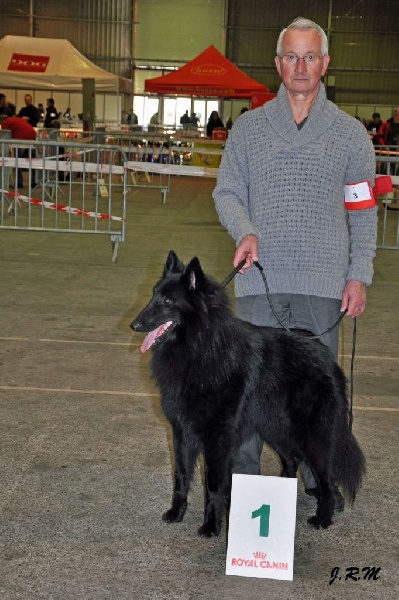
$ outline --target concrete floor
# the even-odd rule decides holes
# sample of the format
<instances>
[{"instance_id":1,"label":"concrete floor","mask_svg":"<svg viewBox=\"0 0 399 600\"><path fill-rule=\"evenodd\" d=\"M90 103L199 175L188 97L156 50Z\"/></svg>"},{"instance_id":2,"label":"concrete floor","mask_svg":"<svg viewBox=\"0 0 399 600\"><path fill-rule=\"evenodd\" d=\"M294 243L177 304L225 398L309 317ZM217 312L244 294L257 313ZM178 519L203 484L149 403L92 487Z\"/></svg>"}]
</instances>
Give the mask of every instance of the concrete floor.
<instances>
[{"instance_id":1,"label":"concrete floor","mask_svg":"<svg viewBox=\"0 0 399 600\"><path fill-rule=\"evenodd\" d=\"M221 281L231 270L233 243L218 223L211 198L214 181L176 177L164 206L157 191L133 191L129 192L127 240L120 246L118 263L111 263L111 243L103 237L2 231L0 237L0 324L1 529L0 592L1 599L112 600L174 599L178 600L349 599L395 599L399 597L398 566L398 344L399 252L379 250L375 264L375 281L369 291L367 312L359 319L354 388L354 431L368 460L368 473L353 510L348 508L328 531L314 531L306 527L306 519L314 510L314 500L305 495L299 483L294 576L293 582L225 576L225 534L209 540L197 538L196 531L202 520L202 489L199 467L195 475L186 520L180 525L165 525L160 515L169 505L172 492L170 430L160 412L158 394L148 376L148 357L138 350L143 337L129 330L130 319L145 305L169 249L174 249L184 261L198 254L205 270ZM344 580L348 567L381 567L378 580ZM345 321L342 334L341 361L348 373L352 331L350 320ZM263 474L279 474L279 466L273 454L266 449L263 456ZM341 578L329 585L331 571L339 566Z\"/></svg>"}]
</instances>

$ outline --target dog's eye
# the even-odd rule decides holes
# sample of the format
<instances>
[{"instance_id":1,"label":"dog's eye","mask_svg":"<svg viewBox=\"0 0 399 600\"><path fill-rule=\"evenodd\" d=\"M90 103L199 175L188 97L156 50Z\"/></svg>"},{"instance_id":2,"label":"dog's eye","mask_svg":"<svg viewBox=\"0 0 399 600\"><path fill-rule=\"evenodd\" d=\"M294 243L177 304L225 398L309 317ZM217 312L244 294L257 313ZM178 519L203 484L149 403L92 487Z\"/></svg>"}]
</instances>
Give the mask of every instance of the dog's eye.
<instances>
[{"instance_id":1,"label":"dog's eye","mask_svg":"<svg viewBox=\"0 0 399 600\"><path fill-rule=\"evenodd\" d=\"M173 302L170 298L166 297L164 298L163 299L163 304L168 305L168 306L172 304Z\"/></svg>"}]
</instances>

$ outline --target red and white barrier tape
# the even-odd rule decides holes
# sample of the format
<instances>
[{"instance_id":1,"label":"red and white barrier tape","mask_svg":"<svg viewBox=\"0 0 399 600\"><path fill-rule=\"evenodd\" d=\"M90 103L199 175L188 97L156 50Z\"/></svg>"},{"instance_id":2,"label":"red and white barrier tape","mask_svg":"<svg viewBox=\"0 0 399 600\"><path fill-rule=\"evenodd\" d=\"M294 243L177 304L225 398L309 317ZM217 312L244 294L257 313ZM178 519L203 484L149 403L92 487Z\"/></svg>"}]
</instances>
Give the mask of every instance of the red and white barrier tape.
<instances>
[{"instance_id":1,"label":"red and white barrier tape","mask_svg":"<svg viewBox=\"0 0 399 600\"><path fill-rule=\"evenodd\" d=\"M127 161L122 165L112 165L99 163L91 163L76 161L60 160L56 161L53 157L44 159L36 158L29 159L23 158L18 159L11 157L3 157L0 161L0 166L24 169L31 168L37 170L72 172L102 175L106 174L113 175L124 175L125 169L137 172L141 172L156 173L164 175L168 174L204 177L216 177L218 172L218 168L214 168L199 166L173 165L175 164L134 161Z\"/></svg>"},{"instance_id":2,"label":"red and white barrier tape","mask_svg":"<svg viewBox=\"0 0 399 600\"><path fill-rule=\"evenodd\" d=\"M28 197L20 194L16 194L7 190L0 189L0 193L5 193L19 201L21 200L28 203L39 206L43 206L46 208L80 216L86 216L104 220L108 220L122 222L126 221L123 218L93 211L84 210L69 206L38 199Z\"/></svg>"},{"instance_id":3,"label":"red and white barrier tape","mask_svg":"<svg viewBox=\"0 0 399 600\"><path fill-rule=\"evenodd\" d=\"M123 175L124 171L124 167L119 165L113 165L98 163L91 163L76 161L53 160L57 157L49 157L45 159L39 158L35 158L29 159L25 158L3 157L0 161L0 166L9 167L17 167L20 169L26 169L31 168L35 170L63 171L96 174L110 174Z\"/></svg>"},{"instance_id":4,"label":"red and white barrier tape","mask_svg":"<svg viewBox=\"0 0 399 600\"><path fill-rule=\"evenodd\" d=\"M162 164L149 162L133 161L127 161L125 164L126 168L132 171L163 174L195 176L204 177L216 177L219 169L218 168L214 168L198 166L192 166L168 164Z\"/></svg>"}]
</instances>

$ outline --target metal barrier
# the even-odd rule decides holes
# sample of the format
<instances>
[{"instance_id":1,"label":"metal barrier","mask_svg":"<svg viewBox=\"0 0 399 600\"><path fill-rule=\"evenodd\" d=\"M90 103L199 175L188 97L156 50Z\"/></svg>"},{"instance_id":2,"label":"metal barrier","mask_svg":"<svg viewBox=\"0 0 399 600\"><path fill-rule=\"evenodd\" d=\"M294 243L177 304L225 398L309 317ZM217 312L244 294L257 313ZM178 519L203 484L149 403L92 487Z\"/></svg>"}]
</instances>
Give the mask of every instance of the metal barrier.
<instances>
[{"instance_id":1,"label":"metal barrier","mask_svg":"<svg viewBox=\"0 0 399 600\"><path fill-rule=\"evenodd\" d=\"M103 142L105 137L105 143L120 147L129 162L129 175L127 181L127 188L159 189L161 193L162 204L166 202L166 198L171 186L171 174L177 174L176 169L159 168L159 165L170 165L204 167L205 172L210 168L218 168L223 152L224 144L193 135L193 130L181 130L168 133L159 128L155 132L143 131L141 127L137 127L131 130L109 129L104 132L90 132L90 136L93 141ZM83 132L67 131L62 131L63 136L82 136ZM144 169L139 163L145 163ZM194 175L198 174L198 170L195 170Z\"/></svg>"},{"instance_id":2,"label":"metal barrier","mask_svg":"<svg viewBox=\"0 0 399 600\"><path fill-rule=\"evenodd\" d=\"M127 172L124 166L126 159L121 148L106 144L80 143L60 140L58 130L42 130L38 133L41 141L29 142L0 138L0 182L1 186L0 229L65 233L72 233L104 235L110 238L112 246L112 262L116 261L120 242L125 240Z\"/></svg>"},{"instance_id":3,"label":"metal barrier","mask_svg":"<svg viewBox=\"0 0 399 600\"><path fill-rule=\"evenodd\" d=\"M169 136L160 134L156 135L147 134L142 132L131 132L117 130L107 132L106 137L107 143L119 146L129 162L142 162L146 163L146 168L138 170L134 169L130 169L127 184L128 188L144 188L159 189L161 193L162 203L166 203L166 195L170 190L170 173L157 172L152 168L154 164L163 164L167 165L173 163L173 156L170 149L170 141Z\"/></svg>"},{"instance_id":4,"label":"metal barrier","mask_svg":"<svg viewBox=\"0 0 399 600\"><path fill-rule=\"evenodd\" d=\"M7 130L0 130L1 157L8 156L10 152L11 132ZM8 190L10 185L10 177L11 171L10 167L3 166L5 167L1 167L0 174L0 190ZM7 194L1 192L2 204L6 204L8 208L11 202Z\"/></svg>"},{"instance_id":5,"label":"metal barrier","mask_svg":"<svg viewBox=\"0 0 399 600\"><path fill-rule=\"evenodd\" d=\"M377 175L390 175L392 182L393 190L379 197L383 211L383 218L379 219L378 228L377 247L381 249L399 249L399 150L397 146L375 146L377 166L376 171Z\"/></svg>"},{"instance_id":6,"label":"metal barrier","mask_svg":"<svg viewBox=\"0 0 399 600\"><path fill-rule=\"evenodd\" d=\"M167 194L170 190L171 178L168 169L157 169L158 165L202 166L206 169L219 167L224 145L225 144L201 137L201 129L170 129L159 127L124 126L120 129L101 126L97 126L94 131L85 131L81 128L71 127L61 127L57 134L60 145L72 143L108 145L120 147L121 151L132 165L141 162L146 163L146 168L130 168L127 180L127 188L156 189L160 190L162 203L166 202ZM45 129L38 128L38 139L43 139L47 134Z\"/></svg>"}]
</instances>

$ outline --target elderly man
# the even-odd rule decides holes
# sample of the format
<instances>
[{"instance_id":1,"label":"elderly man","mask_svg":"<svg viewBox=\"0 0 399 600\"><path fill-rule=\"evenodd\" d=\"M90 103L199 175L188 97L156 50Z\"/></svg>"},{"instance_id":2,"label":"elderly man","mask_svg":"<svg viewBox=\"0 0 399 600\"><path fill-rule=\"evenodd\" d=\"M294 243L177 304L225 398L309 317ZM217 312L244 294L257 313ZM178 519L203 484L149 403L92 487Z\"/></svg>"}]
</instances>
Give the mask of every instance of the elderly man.
<instances>
[{"instance_id":1,"label":"elderly man","mask_svg":"<svg viewBox=\"0 0 399 600\"><path fill-rule=\"evenodd\" d=\"M260 108L246 112L237 119L227 141L214 193L215 205L221 222L236 242L234 266L246 259L242 274L235 279L238 317L256 324L279 327L279 320L287 327L308 330L319 336L337 321L341 311L347 310L347 316L356 317L364 313L366 302L366 286L371 284L376 243L376 203L372 190L375 174L375 159L374 150L365 127L328 100L321 79L327 71L329 61L327 37L319 25L307 19L298 18L281 32L278 40L275 64L282 81L277 97ZM258 438L253 438L241 446L234 469L236 473L259 474L262 443ZM318 492L311 470L302 464L300 469L307 493L317 496ZM251 262L258 260L264 268L277 321L269 304L261 278ZM338 326L320 338L338 356ZM336 488L336 510L343 510L343 498Z\"/></svg>"}]
</instances>

